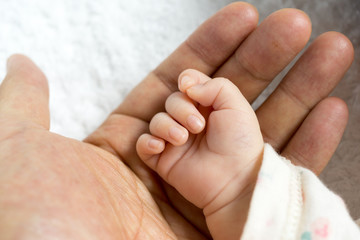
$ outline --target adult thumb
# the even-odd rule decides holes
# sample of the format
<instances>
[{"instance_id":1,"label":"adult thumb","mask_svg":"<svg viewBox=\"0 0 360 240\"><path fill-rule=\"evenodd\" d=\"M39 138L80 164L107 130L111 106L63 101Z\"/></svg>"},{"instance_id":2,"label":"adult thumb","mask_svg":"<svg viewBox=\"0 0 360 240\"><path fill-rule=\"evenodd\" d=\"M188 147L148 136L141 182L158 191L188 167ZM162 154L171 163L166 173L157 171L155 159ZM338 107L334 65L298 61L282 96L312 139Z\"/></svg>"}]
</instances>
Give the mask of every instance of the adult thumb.
<instances>
[{"instance_id":1,"label":"adult thumb","mask_svg":"<svg viewBox=\"0 0 360 240\"><path fill-rule=\"evenodd\" d=\"M7 74L0 86L0 119L9 118L18 121L29 121L48 129L50 124L49 101L49 95L48 84L45 76L39 68L27 57L22 55L17 54L12 56L8 59L7 66Z\"/></svg>"}]
</instances>

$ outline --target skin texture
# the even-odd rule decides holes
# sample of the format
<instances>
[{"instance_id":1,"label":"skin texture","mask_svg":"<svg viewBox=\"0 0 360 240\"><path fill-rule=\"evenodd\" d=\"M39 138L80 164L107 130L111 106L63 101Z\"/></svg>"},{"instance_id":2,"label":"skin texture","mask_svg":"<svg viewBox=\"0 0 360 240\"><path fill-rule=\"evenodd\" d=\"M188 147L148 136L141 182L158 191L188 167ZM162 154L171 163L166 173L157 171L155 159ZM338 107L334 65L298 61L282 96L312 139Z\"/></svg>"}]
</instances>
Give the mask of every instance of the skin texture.
<instances>
[{"instance_id":1,"label":"skin texture","mask_svg":"<svg viewBox=\"0 0 360 240\"><path fill-rule=\"evenodd\" d=\"M150 122L150 134L141 134L136 146L139 157L152 169L183 196L192 203L203 210L207 225L213 239L240 239L248 210L259 170L261 165L264 143L257 118L251 106L238 89L231 81L223 78L216 78L212 79L198 71L189 69L184 71L179 78L179 86L180 92L176 92L169 96L165 104L166 112L156 114ZM200 120L198 124L191 124L195 117Z\"/></svg>"},{"instance_id":2,"label":"skin texture","mask_svg":"<svg viewBox=\"0 0 360 240\"><path fill-rule=\"evenodd\" d=\"M232 80L239 88L248 101L252 102L273 79L305 46L309 38L311 30L310 20L303 12L292 9L284 9L271 14L257 27L258 16L255 8L247 3L233 3L221 10L201 25L195 32L152 72L129 94L125 100L94 133L85 140L122 157L124 161L147 186L174 231L183 234L183 229L177 229L180 225L177 217L166 213L169 206L173 207L200 232L208 236L208 232L202 211L187 201L171 187L157 178L138 158L134 147L137 139L148 126L151 117L158 112L164 111L164 104L167 97L177 89L177 78L182 71L189 68L196 69L211 77L221 76ZM265 141L270 143L283 155L296 164L304 166L319 174L331 158L342 136L348 117L347 105L340 99L326 97L341 79L353 61L354 54L352 45L348 39L340 33L328 32L318 37L303 54L289 72L280 85L256 112ZM281 130L280 134L270 131L274 126ZM305 108L301 102L311 103ZM246 55L246 61L241 57Z\"/></svg>"},{"instance_id":3,"label":"skin texture","mask_svg":"<svg viewBox=\"0 0 360 240\"><path fill-rule=\"evenodd\" d=\"M163 111L165 99L177 89L176 78L186 68L195 68L212 77L220 75L233 80L251 103L281 69L285 67L306 44L310 34L310 21L304 13L291 9L281 10L272 14L257 27L258 16L255 8L247 3L234 3L221 10L203 24L172 54L140 83L98 129L82 143L47 132L49 121L47 83L41 71L26 57L17 55L10 58L8 72L0 88L0 119L1 123L0 160L0 230L4 239L19 238L47 239L54 235L67 239L110 239L114 238L139 239L207 239L209 235L202 211L191 204L164 182L137 157L135 146L137 138L148 130L149 121L155 113ZM339 33L330 32L322 35L315 40L283 81L286 87L278 88L256 113L266 141L270 142L284 155L291 159L295 164L301 164L319 173L330 159L340 140L347 121L347 108L342 100L335 98L326 98L327 94L335 87L353 60L353 48L348 39ZM270 130L277 124L284 127L280 135ZM303 102L311 104L304 107ZM301 114L293 116L298 110Z\"/></svg>"},{"instance_id":4,"label":"skin texture","mask_svg":"<svg viewBox=\"0 0 360 240\"><path fill-rule=\"evenodd\" d=\"M35 65L28 59L22 56L13 56L9 62L7 75L0 89L1 98L0 105L1 116L0 163L0 230L2 239L175 239L175 236L162 216L148 191L141 182L119 159L105 151L88 144L63 137L49 132L48 92L46 79Z\"/></svg>"}]
</instances>

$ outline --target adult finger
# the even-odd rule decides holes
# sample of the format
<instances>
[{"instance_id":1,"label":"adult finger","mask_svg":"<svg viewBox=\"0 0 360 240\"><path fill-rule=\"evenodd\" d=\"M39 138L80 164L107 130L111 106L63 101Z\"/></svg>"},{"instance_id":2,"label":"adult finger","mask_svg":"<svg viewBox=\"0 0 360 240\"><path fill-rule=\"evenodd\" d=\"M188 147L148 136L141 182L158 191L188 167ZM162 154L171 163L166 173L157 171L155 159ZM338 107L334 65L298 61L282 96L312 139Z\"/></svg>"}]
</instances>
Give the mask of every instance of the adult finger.
<instances>
[{"instance_id":1,"label":"adult finger","mask_svg":"<svg viewBox=\"0 0 360 240\"><path fill-rule=\"evenodd\" d=\"M184 70L189 68L193 68L210 75L229 58L247 36L256 28L258 20L258 15L256 10L252 5L245 3L238 2L229 5L218 12L199 27L185 42L151 73L131 92L120 106L114 113L124 114L142 119L148 121L155 113L163 110L164 103L166 99L173 91L177 90L177 80L180 73Z\"/></svg>"},{"instance_id":2,"label":"adult finger","mask_svg":"<svg viewBox=\"0 0 360 240\"><path fill-rule=\"evenodd\" d=\"M101 147L109 151L122 157L127 164L138 174L137 169L141 170L144 165L141 160L135 161L136 152L134 147L137 139L143 133L147 131L149 121L155 113L164 111L164 104L167 98L173 91L177 90L177 80L181 72L189 68L195 68L208 74L213 72L229 58L242 42L257 26L258 18L257 10L251 5L246 3L234 3L227 6L218 12L212 17L206 21L177 49L161 64L138 85L130 93L123 102L107 119L97 130L88 137L85 141Z\"/></svg>"},{"instance_id":3,"label":"adult finger","mask_svg":"<svg viewBox=\"0 0 360 240\"><path fill-rule=\"evenodd\" d=\"M301 57L268 99L264 103L260 108L256 111L265 141L269 143L276 149L280 151L287 143L313 107L330 93L341 79L351 64L354 56L352 44L346 37L339 33L330 32L319 36Z\"/></svg>"},{"instance_id":4,"label":"adult finger","mask_svg":"<svg viewBox=\"0 0 360 240\"><path fill-rule=\"evenodd\" d=\"M281 154L285 157L289 159L295 164L308 168L319 175L333 155L340 141L346 126L348 118L348 110L346 105L342 100L332 97L331 98L327 98L320 102L311 112L307 117L294 136L285 147Z\"/></svg>"},{"instance_id":5,"label":"adult finger","mask_svg":"<svg viewBox=\"0 0 360 240\"><path fill-rule=\"evenodd\" d=\"M231 80L238 87L249 102L254 101L258 96L267 86L293 59L305 46L309 39L311 32L311 23L309 18L304 12L294 9L282 9L268 16L250 36L243 42L239 48L233 55L215 74L214 76L225 77Z\"/></svg>"},{"instance_id":6,"label":"adult finger","mask_svg":"<svg viewBox=\"0 0 360 240\"><path fill-rule=\"evenodd\" d=\"M28 58L22 55L13 55L8 59L7 68L7 74L0 87L0 118L5 119L10 118L21 121L29 121L47 129L49 129L50 119L48 101L49 97L48 88L48 84L46 78L39 68Z\"/></svg>"}]
</instances>

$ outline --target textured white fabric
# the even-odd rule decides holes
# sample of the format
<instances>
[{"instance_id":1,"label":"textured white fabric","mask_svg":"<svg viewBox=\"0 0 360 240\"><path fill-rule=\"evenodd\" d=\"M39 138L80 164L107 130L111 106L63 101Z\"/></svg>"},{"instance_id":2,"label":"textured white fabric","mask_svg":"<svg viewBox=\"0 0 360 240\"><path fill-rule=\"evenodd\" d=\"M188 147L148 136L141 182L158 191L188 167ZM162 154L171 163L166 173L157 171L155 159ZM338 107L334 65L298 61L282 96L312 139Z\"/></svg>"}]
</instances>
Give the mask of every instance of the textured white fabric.
<instances>
[{"instance_id":1,"label":"textured white fabric","mask_svg":"<svg viewBox=\"0 0 360 240\"><path fill-rule=\"evenodd\" d=\"M289 161L280 156L274 151L270 145L266 145L265 148L262 166L260 171L250 208L247 222L245 226L242 238L244 240L276 239L327 240L333 239L360 240L360 230L350 216L342 199L331 191L310 171L306 169L292 165Z\"/></svg>"}]
</instances>

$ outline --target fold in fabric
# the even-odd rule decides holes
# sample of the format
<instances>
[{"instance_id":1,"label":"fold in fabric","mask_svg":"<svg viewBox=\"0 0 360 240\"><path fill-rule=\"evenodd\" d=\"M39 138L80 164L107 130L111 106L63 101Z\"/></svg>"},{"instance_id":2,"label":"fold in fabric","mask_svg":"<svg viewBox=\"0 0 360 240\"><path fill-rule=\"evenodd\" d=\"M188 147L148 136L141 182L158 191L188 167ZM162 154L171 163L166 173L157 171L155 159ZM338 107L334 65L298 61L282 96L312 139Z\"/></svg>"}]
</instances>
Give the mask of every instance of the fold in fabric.
<instances>
[{"instance_id":1,"label":"fold in fabric","mask_svg":"<svg viewBox=\"0 0 360 240\"><path fill-rule=\"evenodd\" d=\"M312 240L344 239L349 240L353 239L360 240L360 231L357 225L350 216L343 200L324 185L314 173L307 169L293 165L290 161L278 155L270 145L265 145L263 160L252 199L246 224L241 239L245 240L270 239L289 239Z\"/></svg>"}]
</instances>

